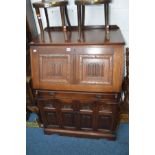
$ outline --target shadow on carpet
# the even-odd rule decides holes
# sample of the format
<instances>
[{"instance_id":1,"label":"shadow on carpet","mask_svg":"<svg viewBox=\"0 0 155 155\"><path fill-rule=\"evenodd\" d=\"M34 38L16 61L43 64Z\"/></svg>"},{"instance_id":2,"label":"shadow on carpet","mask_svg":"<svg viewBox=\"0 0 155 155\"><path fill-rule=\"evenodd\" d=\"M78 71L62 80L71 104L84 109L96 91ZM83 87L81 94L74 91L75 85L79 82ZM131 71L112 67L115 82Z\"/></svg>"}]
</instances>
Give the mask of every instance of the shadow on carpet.
<instances>
[{"instance_id":1,"label":"shadow on carpet","mask_svg":"<svg viewBox=\"0 0 155 155\"><path fill-rule=\"evenodd\" d=\"M115 141L109 141L105 139L94 139L80 138L61 136L55 134L53 135L44 135L43 128L27 128L26 131L26 151L27 151L26 155L128 155L129 153L129 125L125 123L121 124L120 125L117 132L117 140Z\"/></svg>"}]
</instances>

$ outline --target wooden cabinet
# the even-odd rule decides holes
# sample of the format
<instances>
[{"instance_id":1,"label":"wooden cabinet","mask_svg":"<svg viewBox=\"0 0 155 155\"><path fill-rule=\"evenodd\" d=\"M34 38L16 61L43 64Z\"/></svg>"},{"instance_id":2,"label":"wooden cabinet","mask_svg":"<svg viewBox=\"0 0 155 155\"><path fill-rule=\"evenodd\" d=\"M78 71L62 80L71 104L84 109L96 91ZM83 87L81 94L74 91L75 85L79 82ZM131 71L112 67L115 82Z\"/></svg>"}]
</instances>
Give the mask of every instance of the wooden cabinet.
<instances>
[{"instance_id":1,"label":"wooden cabinet","mask_svg":"<svg viewBox=\"0 0 155 155\"><path fill-rule=\"evenodd\" d=\"M62 32L57 30L53 30L52 33L45 31L43 36L38 36L38 38L32 42L30 46L31 60L32 82L35 95L40 112L41 118L44 125L44 130L46 134L56 133L62 135L78 136L80 137L105 138L114 139L116 138L115 131L118 124L119 116L119 101L121 89L123 72L123 61L124 41L118 28L114 30L110 30L110 41L104 40L104 29L97 29L85 30L85 42L77 42L78 35L78 31L73 29L70 33L70 40L67 42L63 40ZM50 41L48 36L52 34L54 40Z\"/></svg>"}]
</instances>

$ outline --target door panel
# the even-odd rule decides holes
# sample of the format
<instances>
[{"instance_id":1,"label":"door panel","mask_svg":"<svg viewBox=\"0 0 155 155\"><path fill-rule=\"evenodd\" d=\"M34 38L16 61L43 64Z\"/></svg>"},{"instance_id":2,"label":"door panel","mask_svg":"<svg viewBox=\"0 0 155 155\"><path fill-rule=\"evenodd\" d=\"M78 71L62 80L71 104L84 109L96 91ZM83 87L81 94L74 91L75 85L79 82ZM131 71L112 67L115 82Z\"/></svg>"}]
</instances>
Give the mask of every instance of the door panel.
<instances>
[{"instance_id":1,"label":"door panel","mask_svg":"<svg viewBox=\"0 0 155 155\"><path fill-rule=\"evenodd\" d=\"M95 129L95 108L96 104L95 106L95 101L91 100L80 100L79 105L79 113L80 123L79 121L80 125L80 128L83 130L91 130Z\"/></svg>"},{"instance_id":2,"label":"door panel","mask_svg":"<svg viewBox=\"0 0 155 155\"><path fill-rule=\"evenodd\" d=\"M69 54L60 54L62 55L54 54L39 54L39 62L40 68L39 73L40 71L40 82L46 82L63 83L69 83L70 81L70 74L71 76L70 69L71 71L70 64L71 58Z\"/></svg>"},{"instance_id":3,"label":"door panel","mask_svg":"<svg viewBox=\"0 0 155 155\"><path fill-rule=\"evenodd\" d=\"M38 104L40 111L43 123L44 123L45 127L55 127L59 128L60 124L59 111L59 105L57 101L58 100L52 99L39 99L38 102Z\"/></svg>"},{"instance_id":4,"label":"door panel","mask_svg":"<svg viewBox=\"0 0 155 155\"><path fill-rule=\"evenodd\" d=\"M123 71L122 73L123 63L123 50L122 46L108 46L104 45L106 46L92 46L76 47L75 52L76 50L76 84L82 87L85 86L84 88L88 90L92 90L100 92L118 92L121 90Z\"/></svg>"},{"instance_id":5,"label":"door panel","mask_svg":"<svg viewBox=\"0 0 155 155\"><path fill-rule=\"evenodd\" d=\"M107 85L112 86L113 78L113 61L114 61L113 57L114 53L112 48L101 48L97 47L95 48L91 47L93 48L83 48L85 49L78 48L76 49L78 54L77 55L77 72L78 70L77 78L79 82L79 84L94 85L99 85L97 84L103 85Z\"/></svg>"},{"instance_id":6,"label":"door panel","mask_svg":"<svg viewBox=\"0 0 155 155\"><path fill-rule=\"evenodd\" d=\"M112 128L112 117L107 115L99 115L97 120L98 128L97 126L98 130L111 130Z\"/></svg>"},{"instance_id":7,"label":"door panel","mask_svg":"<svg viewBox=\"0 0 155 155\"><path fill-rule=\"evenodd\" d=\"M56 85L60 84L63 85L61 86L70 84L73 78L72 76L73 68L72 69L73 63L72 48L62 47L58 47L56 46L52 47L48 46L44 47L40 46L33 46L35 47L31 47L31 57L32 75L33 87L37 89L45 89L43 88L49 89L47 88L52 89Z\"/></svg>"},{"instance_id":8,"label":"door panel","mask_svg":"<svg viewBox=\"0 0 155 155\"><path fill-rule=\"evenodd\" d=\"M60 100L59 98L59 102L61 106L60 110L60 114L62 122L62 128L66 128L67 130L67 128L71 129L75 129L76 127L76 118L74 110L75 110L75 106L72 100L72 99L61 98Z\"/></svg>"},{"instance_id":9,"label":"door panel","mask_svg":"<svg viewBox=\"0 0 155 155\"><path fill-rule=\"evenodd\" d=\"M79 63L80 68L79 81L80 84L103 84L110 85L112 84L112 80L113 62L113 56L112 54L110 55L79 55L80 62Z\"/></svg>"},{"instance_id":10,"label":"door panel","mask_svg":"<svg viewBox=\"0 0 155 155\"><path fill-rule=\"evenodd\" d=\"M107 101L103 102L105 101L97 101L97 112L96 116L97 128L99 130L107 130L111 131L115 128L115 124L114 124L117 117L116 113L118 105L116 102Z\"/></svg>"}]
</instances>

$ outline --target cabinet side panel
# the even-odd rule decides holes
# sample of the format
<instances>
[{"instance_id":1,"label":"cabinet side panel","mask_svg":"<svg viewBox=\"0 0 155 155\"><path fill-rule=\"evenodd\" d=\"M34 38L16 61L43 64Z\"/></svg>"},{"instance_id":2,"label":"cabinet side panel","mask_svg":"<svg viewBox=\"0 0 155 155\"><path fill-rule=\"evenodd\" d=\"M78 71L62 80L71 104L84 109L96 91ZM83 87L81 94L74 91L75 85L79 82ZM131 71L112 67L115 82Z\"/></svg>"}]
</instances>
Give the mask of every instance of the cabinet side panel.
<instances>
[{"instance_id":1,"label":"cabinet side panel","mask_svg":"<svg viewBox=\"0 0 155 155\"><path fill-rule=\"evenodd\" d=\"M115 60L114 65L113 78L113 82L114 80L115 85L113 89L113 91L119 92L120 91L121 91L122 84L123 74L123 65L124 63L123 58L124 46L117 46L113 49L115 50L114 59Z\"/></svg>"}]
</instances>

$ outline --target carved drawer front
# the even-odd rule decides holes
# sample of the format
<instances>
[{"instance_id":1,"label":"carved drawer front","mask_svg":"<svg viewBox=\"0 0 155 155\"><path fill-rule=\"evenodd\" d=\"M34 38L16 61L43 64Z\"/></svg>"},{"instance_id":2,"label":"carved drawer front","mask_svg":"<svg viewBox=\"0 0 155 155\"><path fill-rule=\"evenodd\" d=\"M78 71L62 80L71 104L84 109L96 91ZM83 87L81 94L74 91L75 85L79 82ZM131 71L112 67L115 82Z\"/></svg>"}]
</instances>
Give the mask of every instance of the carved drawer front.
<instances>
[{"instance_id":1,"label":"carved drawer front","mask_svg":"<svg viewBox=\"0 0 155 155\"><path fill-rule=\"evenodd\" d=\"M118 102L115 97L118 97L118 94L114 94L86 93L82 93L78 92L74 94L73 92L41 91L39 91L38 94L39 99L38 100L38 104L43 122L46 128L57 128L73 130L92 131L105 131L105 130L110 132L115 130L117 124L118 110Z\"/></svg>"},{"instance_id":2,"label":"carved drawer front","mask_svg":"<svg viewBox=\"0 0 155 155\"><path fill-rule=\"evenodd\" d=\"M76 127L76 117L74 109L75 111L75 105L74 105L72 100L70 99L65 99L61 98L63 99L59 99L59 101L61 104L60 112L62 125L62 128L69 129L75 129Z\"/></svg>"},{"instance_id":3,"label":"carved drawer front","mask_svg":"<svg viewBox=\"0 0 155 155\"><path fill-rule=\"evenodd\" d=\"M110 130L111 132L112 126L112 117L108 115L99 115L97 121L97 125L98 123L97 129L102 131L103 130Z\"/></svg>"},{"instance_id":4,"label":"carved drawer front","mask_svg":"<svg viewBox=\"0 0 155 155\"><path fill-rule=\"evenodd\" d=\"M97 102L97 110L96 119L97 125L97 129L103 131L101 130L106 130L113 131L115 129L117 121L116 123L116 121L118 109L118 104L115 102L105 101L107 102Z\"/></svg>"},{"instance_id":5,"label":"carved drawer front","mask_svg":"<svg viewBox=\"0 0 155 155\"><path fill-rule=\"evenodd\" d=\"M45 127L54 127L59 128L60 126L61 121L60 123L59 109L60 105L58 104L57 100L51 99L39 99L38 102L38 104L40 111L43 123L44 123Z\"/></svg>"},{"instance_id":6,"label":"carved drawer front","mask_svg":"<svg viewBox=\"0 0 155 155\"><path fill-rule=\"evenodd\" d=\"M117 102L119 100L120 96L120 94L118 93L96 93L82 92L66 91L50 91L42 90L38 90L37 92L37 96L41 97L42 98L54 98L58 99L62 98L66 98L74 100L90 100L88 101L96 100L109 101Z\"/></svg>"},{"instance_id":7,"label":"carved drawer front","mask_svg":"<svg viewBox=\"0 0 155 155\"><path fill-rule=\"evenodd\" d=\"M79 103L80 101L79 106L79 114L80 124L80 128L83 130L91 130L95 129L95 101L91 100L93 101L87 100L80 100Z\"/></svg>"}]
</instances>

